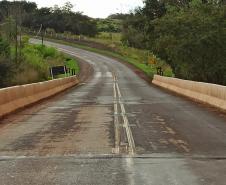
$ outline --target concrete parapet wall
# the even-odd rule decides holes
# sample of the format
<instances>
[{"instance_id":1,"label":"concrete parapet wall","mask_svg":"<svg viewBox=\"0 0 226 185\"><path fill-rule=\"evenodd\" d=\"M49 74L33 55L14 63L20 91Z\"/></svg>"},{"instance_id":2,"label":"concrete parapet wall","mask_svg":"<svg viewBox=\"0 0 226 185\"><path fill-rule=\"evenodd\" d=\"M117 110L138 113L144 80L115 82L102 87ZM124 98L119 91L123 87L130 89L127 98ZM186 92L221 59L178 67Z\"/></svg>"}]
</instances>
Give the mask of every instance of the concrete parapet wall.
<instances>
[{"instance_id":1,"label":"concrete parapet wall","mask_svg":"<svg viewBox=\"0 0 226 185\"><path fill-rule=\"evenodd\" d=\"M73 76L73 77L62 78L49 81L42 82L25 85L17 86L6 88L0 89L0 117L4 116L18 109L39 101L40 100L47 98L58 93L78 84L79 82L77 78L78 77Z\"/></svg>"},{"instance_id":2,"label":"concrete parapet wall","mask_svg":"<svg viewBox=\"0 0 226 185\"><path fill-rule=\"evenodd\" d=\"M223 86L219 85L200 82L191 81L168 77L164 77L157 75L155 75L153 80L152 83L156 85L164 88L177 93L188 97L201 102L214 106L223 110L226 110L226 86Z\"/></svg>"}]
</instances>

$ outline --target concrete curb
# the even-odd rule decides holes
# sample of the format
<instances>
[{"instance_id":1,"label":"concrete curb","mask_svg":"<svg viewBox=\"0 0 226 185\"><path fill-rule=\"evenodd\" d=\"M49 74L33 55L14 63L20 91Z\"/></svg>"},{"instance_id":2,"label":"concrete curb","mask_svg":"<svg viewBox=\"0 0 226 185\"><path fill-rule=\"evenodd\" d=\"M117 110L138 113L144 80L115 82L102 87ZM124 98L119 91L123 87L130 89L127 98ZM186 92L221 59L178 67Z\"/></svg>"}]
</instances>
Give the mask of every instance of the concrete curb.
<instances>
[{"instance_id":1,"label":"concrete curb","mask_svg":"<svg viewBox=\"0 0 226 185\"><path fill-rule=\"evenodd\" d=\"M76 76L71 76L73 77L70 77L58 79L42 82L24 85L11 87L2 89L0 89L0 118L18 109L34 103L54 95L67 89L78 84L80 82L79 81Z\"/></svg>"},{"instance_id":2,"label":"concrete curb","mask_svg":"<svg viewBox=\"0 0 226 185\"><path fill-rule=\"evenodd\" d=\"M226 109L226 86L219 85L200 82L191 81L178 79L176 78L164 77L157 75L155 75L153 79L152 83L156 85L164 88L177 93L193 99L210 105L221 109L225 111Z\"/></svg>"}]
</instances>

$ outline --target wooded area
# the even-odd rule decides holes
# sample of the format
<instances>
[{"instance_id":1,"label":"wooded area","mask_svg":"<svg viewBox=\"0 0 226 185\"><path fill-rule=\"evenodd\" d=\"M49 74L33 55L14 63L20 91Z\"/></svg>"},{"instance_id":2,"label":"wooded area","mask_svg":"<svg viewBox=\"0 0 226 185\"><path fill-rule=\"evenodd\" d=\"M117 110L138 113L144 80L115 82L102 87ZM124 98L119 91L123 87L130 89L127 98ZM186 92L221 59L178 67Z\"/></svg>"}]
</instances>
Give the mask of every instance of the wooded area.
<instances>
[{"instance_id":1,"label":"wooded area","mask_svg":"<svg viewBox=\"0 0 226 185\"><path fill-rule=\"evenodd\" d=\"M195 0L191 1L187 0L179 1L175 1L167 0L163 1L151 0L144 0L145 6L142 8L138 8L125 19L123 29L123 42L130 46L149 50L154 52L154 54L167 62L171 66L176 77L192 80L221 84L226 85L226 7L224 1L217 1Z\"/></svg>"},{"instance_id":2,"label":"wooded area","mask_svg":"<svg viewBox=\"0 0 226 185\"><path fill-rule=\"evenodd\" d=\"M62 32L67 31L71 32L75 34L80 34L84 35L93 36L97 34L96 24L95 20L84 15L80 12L72 12L73 5L69 2L65 3L64 7L58 7L57 5L51 8L37 8L36 4L32 2L20 1L15 1L11 2L7 1L0 1L0 21L3 21L6 17L13 16L20 20L23 27L26 27L32 29L39 29L42 24L44 30L48 28L54 29L55 32Z\"/></svg>"},{"instance_id":3,"label":"wooded area","mask_svg":"<svg viewBox=\"0 0 226 185\"><path fill-rule=\"evenodd\" d=\"M23 1L20 2L16 1L12 2L4 1L0 1L0 87L5 87L15 85L44 81L49 79L49 67L57 65L67 65L66 59L64 55L58 52L56 49L47 47L43 45L32 45L28 43L29 37L23 35L23 30L26 25L31 21L32 28L36 29L36 27L40 30L41 21L43 29L48 24L48 20L43 14L39 16L35 15L42 9L37 9L37 4ZM66 5L59 10L65 14L69 13L71 7L70 4L64 4ZM72 63L77 64L73 60ZM43 19L47 20L42 22Z\"/></svg>"}]
</instances>

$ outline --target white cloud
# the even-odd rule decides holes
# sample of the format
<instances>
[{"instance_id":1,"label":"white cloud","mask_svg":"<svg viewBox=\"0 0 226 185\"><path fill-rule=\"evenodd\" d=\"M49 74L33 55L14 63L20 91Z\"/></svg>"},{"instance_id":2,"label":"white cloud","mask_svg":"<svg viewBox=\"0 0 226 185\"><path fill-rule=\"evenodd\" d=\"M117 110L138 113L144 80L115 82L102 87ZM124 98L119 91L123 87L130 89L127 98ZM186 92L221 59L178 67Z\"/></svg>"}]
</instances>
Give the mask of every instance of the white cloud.
<instances>
[{"instance_id":1,"label":"white cloud","mask_svg":"<svg viewBox=\"0 0 226 185\"><path fill-rule=\"evenodd\" d=\"M75 7L74 10L84 12L84 14L88 15L88 16L97 18L98 17L104 18L113 13L124 13L128 12L138 6L142 6L143 4L143 0L69 0ZM44 6L50 7L54 6L56 4L60 6L62 6L65 2L69 1L67 0L32 0L37 3L39 7L46 7Z\"/></svg>"}]
</instances>

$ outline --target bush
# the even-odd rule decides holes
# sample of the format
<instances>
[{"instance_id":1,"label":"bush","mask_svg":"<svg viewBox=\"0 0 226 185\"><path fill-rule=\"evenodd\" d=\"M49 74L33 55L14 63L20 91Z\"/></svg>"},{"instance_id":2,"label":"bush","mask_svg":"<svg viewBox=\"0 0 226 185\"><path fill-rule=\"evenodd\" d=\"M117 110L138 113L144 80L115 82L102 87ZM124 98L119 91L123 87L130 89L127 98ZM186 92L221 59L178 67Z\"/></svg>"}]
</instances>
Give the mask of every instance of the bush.
<instances>
[{"instance_id":1,"label":"bush","mask_svg":"<svg viewBox=\"0 0 226 185\"><path fill-rule=\"evenodd\" d=\"M22 39L22 47L26 47L24 46L27 45L29 42L29 38L30 40L29 36L25 35L27 36L23 36Z\"/></svg>"},{"instance_id":2,"label":"bush","mask_svg":"<svg viewBox=\"0 0 226 185\"><path fill-rule=\"evenodd\" d=\"M9 43L5 40L3 40L0 36L0 87L6 87L10 80L10 76L12 76L13 64L10 59L10 47Z\"/></svg>"},{"instance_id":3,"label":"bush","mask_svg":"<svg viewBox=\"0 0 226 185\"><path fill-rule=\"evenodd\" d=\"M10 45L7 41L0 37L0 56L9 56L10 54Z\"/></svg>"},{"instance_id":4,"label":"bush","mask_svg":"<svg viewBox=\"0 0 226 185\"><path fill-rule=\"evenodd\" d=\"M14 75L13 67L14 69L14 66L12 62L8 59L4 58L0 58L0 85L1 89L3 87L9 86L8 85L10 82L12 75L13 73Z\"/></svg>"},{"instance_id":5,"label":"bush","mask_svg":"<svg viewBox=\"0 0 226 185\"><path fill-rule=\"evenodd\" d=\"M57 54L57 52L55 48L47 47L44 45L35 45L34 48L35 49L39 52L39 54L43 56L44 58L51 57L55 57Z\"/></svg>"},{"instance_id":6,"label":"bush","mask_svg":"<svg viewBox=\"0 0 226 185\"><path fill-rule=\"evenodd\" d=\"M198 81L201 81L226 85L226 65L225 61L226 57L226 19L225 21L226 10L225 6L220 7L212 5L200 4L188 8L184 8L179 11L171 11L161 18L152 22L154 29L151 35L149 44L151 49L160 57L168 62L172 67L176 76L180 78Z\"/></svg>"},{"instance_id":7,"label":"bush","mask_svg":"<svg viewBox=\"0 0 226 185\"><path fill-rule=\"evenodd\" d=\"M44 58L51 57L55 57L57 54L56 49L48 47L46 47L43 52L43 54Z\"/></svg>"}]
</instances>

